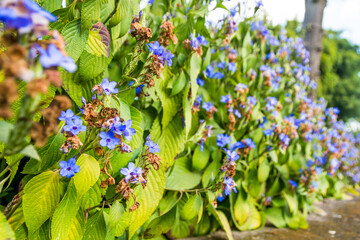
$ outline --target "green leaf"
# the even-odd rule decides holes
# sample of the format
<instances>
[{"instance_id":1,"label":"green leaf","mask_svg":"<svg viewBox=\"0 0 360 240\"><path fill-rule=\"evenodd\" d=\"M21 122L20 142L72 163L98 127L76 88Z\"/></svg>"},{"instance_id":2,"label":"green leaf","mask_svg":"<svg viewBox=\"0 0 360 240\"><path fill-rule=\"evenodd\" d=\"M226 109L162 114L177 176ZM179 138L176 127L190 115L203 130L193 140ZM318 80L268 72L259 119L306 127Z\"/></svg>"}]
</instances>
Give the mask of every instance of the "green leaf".
<instances>
[{"instance_id":1,"label":"green leaf","mask_svg":"<svg viewBox=\"0 0 360 240\"><path fill-rule=\"evenodd\" d=\"M82 239L83 236L85 231L85 214L83 210L81 209L79 209L78 213L74 219L73 220L72 225L71 225L66 239L69 240L73 240Z\"/></svg>"},{"instance_id":2,"label":"green leaf","mask_svg":"<svg viewBox=\"0 0 360 240\"><path fill-rule=\"evenodd\" d=\"M241 225L239 229L242 231L256 229L260 227L262 222L262 218L261 215L257 209L256 210L255 204L249 201L249 216L248 218L243 225Z\"/></svg>"},{"instance_id":3,"label":"green leaf","mask_svg":"<svg viewBox=\"0 0 360 240\"><path fill-rule=\"evenodd\" d=\"M179 116L178 115L173 118L173 120L165 127L163 127L161 136L158 141L159 147L160 147L160 151L159 155L161 158L161 164L165 166L166 168L172 166L174 162L174 159L179 152L180 154L180 152L184 145L185 141L185 134L184 130L182 126L182 122Z\"/></svg>"},{"instance_id":4,"label":"green leaf","mask_svg":"<svg viewBox=\"0 0 360 240\"><path fill-rule=\"evenodd\" d=\"M78 60L86 46L87 40L88 40L89 32L85 30L82 34L81 31L81 23L80 18L76 20L72 21L65 26L61 32L66 44L65 50L69 55L75 62Z\"/></svg>"},{"instance_id":5,"label":"green leaf","mask_svg":"<svg viewBox=\"0 0 360 240\"><path fill-rule=\"evenodd\" d=\"M183 112L185 127L185 131L186 139L187 139L192 128L192 118L193 120L192 108L191 99L188 99L189 94L190 90L190 82L188 82L185 88L183 96L183 103L182 101L183 108Z\"/></svg>"},{"instance_id":6,"label":"green leaf","mask_svg":"<svg viewBox=\"0 0 360 240\"><path fill-rule=\"evenodd\" d=\"M265 209L265 211L266 219L271 222L274 226L278 228L282 228L286 227L286 223L283 214L283 210L282 208L272 207L274 208L269 208Z\"/></svg>"},{"instance_id":7,"label":"green leaf","mask_svg":"<svg viewBox=\"0 0 360 240\"><path fill-rule=\"evenodd\" d=\"M102 240L106 238L106 224L104 218L103 212L101 210L94 215L90 217L86 223L85 228L85 233L83 239L90 240Z\"/></svg>"},{"instance_id":8,"label":"green leaf","mask_svg":"<svg viewBox=\"0 0 360 240\"><path fill-rule=\"evenodd\" d=\"M180 201L181 197L179 197L179 194L181 194L177 191L168 191L164 197L161 200L159 204L159 214L162 215L173 209L174 206Z\"/></svg>"},{"instance_id":9,"label":"green leaf","mask_svg":"<svg viewBox=\"0 0 360 240\"><path fill-rule=\"evenodd\" d=\"M81 11L81 29L82 31L89 30L92 26L93 21L97 22L100 21L101 7L104 2L107 2L107 0L87 0L82 4Z\"/></svg>"},{"instance_id":10,"label":"green leaf","mask_svg":"<svg viewBox=\"0 0 360 240\"><path fill-rule=\"evenodd\" d=\"M110 229L115 229L117 225L118 225L124 212L124 207L117 201L114 202L110 209L109 217L109 221Z\"/></svg>"},{"instance_id":11,"label":"green leaf","mask_svg":"<svg viewBox=\"0 0 360 240\"><path fill-rule=\"evenodd\" d=\"M145 238L154 238L155 236L159 236L162 234L166 233L173 227L176 220L176 213L177 209L173 208L172 210L163 215L156 218L151 221L147 227L145 232L144 235Z\"/></svg>"},{"instance_id":12,"label":"green leaf","mask_svg":"<svg viewBox=\"0 0 360 240\"><path fill-rule=\"evenodd\" d=\"M279 177L277 177L271 185L270 189L266 192L266 197L273 196L277 193L281 191L282 189L279 179Z\"/></svg>"},{"instance_id":13,"label":"green leaf","mask_svg":"<svg viewBox=\"0 0 360 240\"><path fill-rule=\"evenodd\" d=\"M192 54L190 61L190 72L191 88L191 92L192 96L191 99L191 104L193 104L197 95L197 91L199 87L196 80L201 70L201 57L196 54Z\"/></svg>"},{"instance_id":14,"label":"green leaf","mask_svg":"<svg viewBox=\"0 0 360 240\"><path fill-rule=\"evenodd\" d=\"M198 194L194 194L196 195L191 196L184 205L182 209L181 210L180 215L183 220L190 220L194 218L199 214L202 207L202 198Z\"/></svg>"},{"instance_id":15,"label":"green leaf","mask_svg":"<svg viewBox=\"0 0 360 240\"><path fill-rule=\"evenodd\" d=\"M54 12L52 11L62 8L62 0L44 0L42 5L42 9L43 8L48 11L50 12Z\"/></svg>"},{"instance_id":16,"label":"green leaf","mask_svg":"<svg viewBox=\"0 0 360 240\"><path fill-rule=\"evenodd\" d=\"M51 220L51 235L53 240L62 240L67 238L70 233L70 231L73 227L75 221L78 221L76 217L78 213L80 205L77 201L77 194L76 189L72 180L68 186L68 187L64 197L56 209L53 216Z\"/></svg>"},{"instance_id":17,"label":"green leaf","mask_svg":"<svg viewBox=\"0 0 360 240\"><path fill-rule=\"evenodd\" d=\"M184 88L186 84L186 77L184 71L182 71L179 76L176 80L174 86L172 87L171 96L173 96L181 92Z\"/></svg>"},{"instance_id":18,"label":"green leaf","mask_svg":"<svg viewBox=\"0 0 360 240\"><path fill-rule=\"evenodd\" d=\"M0 141L4 143L7 143L8 138L11 131L14 127L14 125L5 121L1 121L0 119L0 132L3 134L0 134Z\"/></svg>"},{"instance_id":19,"label":"green leaf","mask_svg":"<svg viewBox=\"0 0 360 240\"><path fill-rule=\"evenodd\" d=\"M260 164L258 171L258 178L259 182L263 183L264 182L266 181L269 175L271 168L267 160L268 159L263 159Z\"/></svg>"},{"instance_id":20,"label":"green leaf","mask_svg":"<svg viewBox=\"0 0 360 240\"><path fill-rule=\"evenodd\" d=\"M296 195L295 194L285 193L284 191L283 195L287 202L289 206L290 212L291 213L296 213L298 209L298 202L296 198Z\"/></svg>"},{"instance_id":21,"label":"green leaf","mask_svg":"<svg viewBox=\"0 0 360 240\"><path fill-rule=\"evenodd\" d=\"M225 214L221 211L217 210L212 206L214 205L209 204L208 207L209 212L213 213L212 214L219 223L225 232L229 240L233 240L233 238L230 225Z\"/></svg>"},{"instance_id":22,"label":"green leaf","mask_svg":"<svg viewBox=\"0 0 360 240\"><path fill-rule=\"evenodd\" d=\"M130 0L119 0L114 2L118 2L117 6L116 7L116 11L114 15L112 17L109 22L109 26L112 27L113 27L119 24L128 14L132 12L131 9L131 5Z\"/></svg>"},{"instance_id":23,"label":"green leaf","mask_svg":"<svg viewBox=\"0 0 360 240\"><path fill-rule=\"evenodd\" d=\"M59 174L51 171L47 171L34 177L26 184L24 189L23 204L23 209L25 221L29 231L29 234L31 234L37 230L53 213L60 199L60 193Z\"/></svg>"},{"instance_id":24,"label":"green leaf","mask_svg":"<svg viewBox=\"0 0 360 240\"><path fill-rule=\"evenodd\" d=\"M248 201L245 199L243 197L241 193L239 193L236 195L237 197L236 201L234 205L233 214L237 224L236 225L238 228L246 222L250 215L250 209ZM234 195L236 194L231 194Z\"/></svg>"},{"instance_id":25,"label":"green leaf","mask_svg":"<svg viewBox=\"0 0 360 240\"><path fill-rule=\"evenodd\" d=\"M14 127L14 125L5 121L1 121L0 119L0 133L1 131L0 138L0 142L7 143L9 136L11 132ZM33 145L30 144L20 151L21 154L28 156L37 160L40 160L40 158L36 150Z\"/></svg>"},{"instance_id":26,"label":"green leaf","mask_svg":"<svg viewBox=\"0 0 360 240\"><path fill-rule=\"evenodd\" d=\"M137 210L129 214L129 240L134 235L138 228L142 226L145 222L153 213L156 210L161 199L165 188L165 171L162 166L157 172L152 167L148 175L147 184L146 188L142 188L140 185L134 192L137 200L140 204Z\"/></svg>"},{"instance_id":27,"label":"green leaf","mask_svg":"<svg viewBox=\"0 0 360 240\"><path fill-rule=\"evenodd\" d=\"M210 163L210 164L205 170L202 177L202 183L203 187L207 187L208 185L214 181L219 172L220 166L221 168L221 163L218 161L215 160Z\"/></svg>"},{"instance_id":28,"label":"green leaf","mask_svg":"<svg viewBox=\"0 0 360 240\"><path fill-rule=\"evenodd\" d=\"M100 74L106 70L108 66L108 63L111 59L104 56L96 56L87 52L88 51L83 51L83 52L80 57L79 72L79 76L83 79L87 81L96 78ZM90 89L93 87L92 85ZM89 94L90 90L89 92L86 94Z\"/></svg>"},{"instance_id":29,"label":"green leaf","mask_svg":"<svg viewBox=\"0 0 360 240\"><path fill-rule=\"evenodd\" d=\"M80 166L80 172L75 174L76 175L72 178L74 179L74 184L77 190L78 194L78 198L82 196L85 193L96 183L99 178L100 174L100 169L99 164L96 159L91 156L86 154L82 154L77 160L76 164Z\"/></svg>"},{"instance_id":30,"label":"green leaf","mask_svg":"<svg viewBox=\"0 0 360 240\"><path fill-rule=\"evenodd\" d=\"M191 169L191 160L185 157L176 160L176 161L169 176L167 177L166 182L166 188L170 189L179 190L184 190L191 189L195 187L200 183L201 179L201 174L196 172L193 172L189 169ZM181 179L181 181L178 180Z\"/></svg>"},{"instance_id":31,"label":"green leaf","mask_svg":"<svg viewBox=\"0 0 360 240\"><path fill-rule=\"evenodd\" d=\"M163 72L162 77L158 79L155 82L155 86L157 94L161 102L163 109L162 126L165 127L170 123L176 114L180 106L181 101L180 100L180 95L173 96L172 98L171 93L171 92L167 87L167 82L173 77L171 72L170 72L169 68L165 68Z\"/></svg>"},{"instance_id":32,"label":"green leaf","mask_svg":"<svg viewBox=\"0 0 360 240\"><path fill-rule=\"evenodd\" d=\"M192 166L195 171L199 171L203 170L206 166L209 160L210 156L210 153L205 146L202 152L200 146L196 146L195 150L193 154L192 161Z\"/></svg>"},{"instance_id":33,"label":"green leaf","mask_svg":"<svg viewBox=\"0 0 360 240\"><path fill-rule=\"evenodd\" d=\"M91 54L100 57L100 56L109 57L110 53L110 36L108 31L106 27L101 23L97 24L99 25L94 25L98 27L94 27L89 30L89 35L86 46L86 51Z\"/></svg>"},{"instance_id":34,"label":"green leaf","mask_svg":"<svg viewBox=\"0 0 360 240\"><path fill-rule=\"evenodd\" d=\"M1 211L0 213L0 234L1 238L5 240L15 240L15 235L5 217Z\"/></svg>"}]
</instances>

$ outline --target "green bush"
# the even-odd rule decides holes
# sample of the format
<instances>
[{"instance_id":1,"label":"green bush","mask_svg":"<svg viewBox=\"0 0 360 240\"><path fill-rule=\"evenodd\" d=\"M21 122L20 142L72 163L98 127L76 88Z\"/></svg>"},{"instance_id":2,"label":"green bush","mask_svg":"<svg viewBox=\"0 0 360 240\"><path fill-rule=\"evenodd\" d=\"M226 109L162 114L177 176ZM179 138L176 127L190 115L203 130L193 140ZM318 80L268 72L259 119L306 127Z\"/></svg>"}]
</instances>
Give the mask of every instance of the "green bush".
<instances>
[{"instance_id":1,"label":"green bush","mask_svg":"<svg viewBox=\"0 0 360 240\"><path fill-rule=\"evenodd\" d=\"M154 0L141 11L137 0L100 0L66 1L67 7L61 8L61 0L40 0L43 10L31 0L14 0L0 3L0 19L3 23L0 60L1 72L0 100L1 158L0 186L2 211L0 222L0 236L6 239L104 239L176 238L208 234L222 227L231 240L231 229L248 230L263 227L267 220L276 227L307 228L306 217L315 201L328 197L342 198L344 193L353 189L360 180L357 147L360 139L347 132L343 122L337 120L338 108L326 108L325 99L313 100L306 93L318 85L309 78L308 55L301 38L288 38L285 30L258 20L259 2L252 17L243 18L249 10L242 5L230 10L230 15L214 26L207 23L210 0ZM222 2L218 0L215 8L226 8Z\"/></svg>"}]
</instances>

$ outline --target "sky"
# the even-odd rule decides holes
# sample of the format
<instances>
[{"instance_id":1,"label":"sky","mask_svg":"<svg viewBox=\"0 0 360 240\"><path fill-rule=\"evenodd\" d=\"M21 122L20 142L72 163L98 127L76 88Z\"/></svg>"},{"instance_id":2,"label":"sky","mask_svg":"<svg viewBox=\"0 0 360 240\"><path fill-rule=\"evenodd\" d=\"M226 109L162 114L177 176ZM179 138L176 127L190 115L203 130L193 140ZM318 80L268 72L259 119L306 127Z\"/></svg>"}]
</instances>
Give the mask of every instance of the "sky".
<instances>
[{"instance_id":1,"label":"sky","mask_svg":"<svg viewBox=\"0 0 360 240\"><path fill-rule=\"evenodd\" d=\"M323 25L324 29L340 30L343 31L342 36L346 38L351 42L360 46L360 0L328 0L328 2L324 12ZM295 18L299 21L302 22L304 18L305 8L305 0L263 0L264 8L270 20L275 24L285 24L287 20L294 20ZM228 1L224 1L224 5L229 8L233 7L239 2L248 2L250 5L254 3L254 0L232 0ZM211 14L210 20L221 19L226 11L221 9L217 9L215 14Z\"/></svg>"},{"instance_id":2,"label":"sky","mask_svg":"<svg viewBox=\"0 0 360 240\"><path fill-rule=\"evenodd\" d=\"M328 0L328 2L324 12L323 25L323 29L342 30L343 32L342 36L346 38L355 44L360 45L360 0ZM264 7L273 23L284 24L287 20L291 20L295 18L302 22L304 18L305 6L305 0L263 0Z\"/></svg>"}]
</instances>

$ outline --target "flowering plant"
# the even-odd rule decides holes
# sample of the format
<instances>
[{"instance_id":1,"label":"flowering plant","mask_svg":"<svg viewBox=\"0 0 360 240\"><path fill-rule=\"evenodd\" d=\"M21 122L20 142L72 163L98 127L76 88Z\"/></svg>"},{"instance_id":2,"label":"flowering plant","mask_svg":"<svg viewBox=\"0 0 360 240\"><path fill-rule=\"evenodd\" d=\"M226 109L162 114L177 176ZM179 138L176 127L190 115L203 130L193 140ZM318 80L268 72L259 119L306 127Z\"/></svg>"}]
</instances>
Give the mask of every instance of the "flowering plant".
<instances>
[{"instance_id":1,"label":"flowering plant","mask_svg":"<svg viewBox=\"0 0 360 240\"><path fill-rule=\"evenodd\" d=\"M0 3L0 19L2 23L0 65L0 116L2 168L0 174L0 187L2 207L0 230L7 239L68 239L86 239L96 236L100 239L130 238L155 238L165 234L170 238L183 238L193 235L204 235L219 227L232 239L231 227L242 231L262 227L267 220L277 227L305 228L307 224L305 218L314 201L329 197L341 198L346 191L358 185L360 178L358 162L360 137L346 131L344 123L338 120L338 108L327 108L324 99L315 99L308 94L318 86L310 77L309 56L301 38L288 37L285 30L258 19L258 12L263 6L259 0L253 8L255 15L242 20L245 9L240 6L229 10L229 15L214 26L206 22L211 0L199 1L150 1L140 12L139 1L121 0L106 0L66 1L63 7L61 1L43 0L41 6L31 0L7 0ZM215 8L225 8L220 0Z\"/></svg>"}]
</instances>

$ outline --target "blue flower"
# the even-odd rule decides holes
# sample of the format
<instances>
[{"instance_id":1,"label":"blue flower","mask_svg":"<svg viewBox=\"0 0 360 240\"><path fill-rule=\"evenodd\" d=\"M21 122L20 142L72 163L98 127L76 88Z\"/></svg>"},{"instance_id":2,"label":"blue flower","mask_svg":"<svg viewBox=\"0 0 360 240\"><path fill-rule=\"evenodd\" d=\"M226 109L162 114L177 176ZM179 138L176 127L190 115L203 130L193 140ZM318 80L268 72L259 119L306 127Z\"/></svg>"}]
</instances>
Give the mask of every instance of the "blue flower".
<instances>
[{"instance_id":1,"label":"blue flower","mask_svg":"<svg viewBox=\"0 0 360 240\"><path fill-rule=\"evenodd\" d=\"M230 195L232 189L235 193L237 193L236 187L235 187L236 185L233 179L234 178L227 177L227 175L224 179L225 188L224 192L226 196Z\"/></svg>"},{"instance_id":2,"label":"blue flower","mask_svg":"<svg viewBox=\"0 0 360 240\"><path fill-rule=\"evenodd\" d=\"M214 104L210 102L203 102L202 107L204 109L208 112L209 112L214 108Z\"/></svg>"},{"instance_id":3,"label":"blue flower","mask_svg":"<svg viewBox=\"0 0 360 240\"><path fill-rule=\"evenodd\" d=\"M60 169L61 167L60 174L61 176L69 178L73 177L75 174L76 173L80 172L80 168L77 164L76 166L76 160L75 158L71 158L67 161L60 161L59 163Z\"/></svg>"},{"instance_id":4,"label":"blue flower","mask_svg":"<svg viewBox=\"0 0 360 240\"><path fill-rule=\"evenodd\" d=\"M252 106L256 105L257 101L255 97L251 96L248 96L247 99L247 103L248 101L249 105L254 105Z\"/></svg>"},{"instance_id":5,"label":"blue flower","mask_svg":"<svg viewBox=\"0 0 360 240\"><path fill-rule=\"evenodd\" d=\"M229 95L224 95L226 96L221 96L220 102L225 103L227 103L231 101L231 96Z\"/></svg>"},{"instance_id":6,"label":"blue flower","mask_svg":"<svg viewBox=\"0 0 360 240\"><path fill-rule=\"evenodd\" d=\"M135 91L137 95L141 94L144 86L146 85L142 84L140 86L136 87Z\"/></svg>"},{"instance_id":7,"label":"blue flower","mask_svg":"<svg viewBox=\"0 0 360 240\"><path fill-rule=\"evenodd\" d=\"M174 56L171 52L167 50L162 46L160 44L158 41L153 42L155 43L149 43L147 46L150 52L151 52L155 55L157 55L159 60L160 60L160 63L164 66L166 61L168 66L171 66L172 64L172 59Z\"/></svg>"},{"instance_id":8,"label":"blue flower","mask_svg":"<svg viewBox=\"0 0 360 240\"><path fill-rule=\"evenodd\" d=\"M136 168L134 163L132 162L131 161L128 165L128 168L121 168L120 173L125 176L125 180L128 184L129 181L134 184L138 182L139 181L139 177L142 173L142 169L139 167Z\"/></svg>"},{"instance_id":9,"label":"blue flower","mask_svg":"<svg viewBox=\"0 0 360 240\"><path fill-rule=\"evenodd\" d=\"M248 139L243 140L247 147L252 148L252 149L256 148L256 146L252 139L250 138L246 138Z\"/></svg>"},{"instance_id":10,"label":"blue flower","mask_svg":"<svg viewBox=\"0 0 360 240\"><path fill-rule=\"evenodd\" d=\"M227 156L231 161L235 161L239 159L241 157L239 156L237 151L234 151L226 150Z\"/></svg>"},{"instance_id":11,"label":"blue flower","mask_svg":"<svg viewBox=\"0 0 360 240\"><path fill-rule=\"evenodd\" d=\"M263 130L264 135L267 136L271 136L272 135L274 130L272 129L267 129Z\"/></svg>"},{"instance_id":12,"label":"blue flower","mask_svg":"<svg viewBox=\"0 0 360 240\"><path fill-rule=\"evenodd\" d=\"M147 47L151 53L152 52L155 55L162 55L162 54L165 50L166 49L162 46L160 44L158 41L153 42L155 43L149 43L147 46Z\"/></svg>"},{"instance_id":13,"label":"blue flower","mask_svg":"<svg viewBox=\"0 0 360 240\"><path fill-rule=\"evenodd\" d=\"M237 6L235 7L230 9L230 13L232 17L233 16L234 17L238 11L238 7Z\"/></svg>"},{"instance_id":14,"label":"blue flower","mask_svg":"<svg viewBox=\"0 0 360 240\"><path fill-rule=\"evenodd\" d=\"M298 184L298 183L290 179L288 181L291 186L295 188L297 188Z\"/></svg>"},{"instance_id":15,"label":"blue flower","mask_svg":"<svg viewBox=\"0 0 360 240\"><path fill-rule=\"evenodd\" d=\"M65 111L62 111L60 117L57 118L61 121L66 121L71 120L80 119L80 117L75 115L74 114L72 110L70 109L69 109Z\"/></svg>"},{"instance_id":16,"label":"blue flower","mask_svg":"<svg viewBox=\"0 0 360 240\"><path fill-rule=\"evenodd\" d=\"M17 29L20 34L27 33L34 29L35 26L43 26L47 28L49 21L55 21L58 19L54 15L44 10L35 2L31 0L24 0L20 1L13 1L7 4L5 1L4 7L0 7L0 20L4 22L6 29ZM42 31L39 35L43 35Z\"/></svg>"},{"instance_id":17,"label":"blue flower","mask_svg":"<svg viewBox=\"0 0 360 240\"><path fill-rule=\"evenodd\" d=\"M275 110L275 108L278 103L278 101L276 97L269 97L267 98L267 102L265 106L265 107L267 111L271 111Z\"/></svg>"},{"instance_id":18,"label":"blue flower","mask_svg":"<svg viewBox=\"0 0 360 240\"><path fill-rule=\"evenodd\" d=\"M119 145L120 141L119 139L114 137L114 132L110 131L109 132L102 131L99 135L101 139L99 144L103 147L107 147L112 150L113 149L117 146L115 145Z\"/></svg>"},{"instance_id":19,"label":"blue flower","mask_svg":"<svg viewBox=\"0 0 360 240\"><path fill-rule=\"evenodd\" d=\"M236 109L233 111L235 116L239 118L243 117L242 116L239 110L237 109Z\"/></svg>"},{"instance_id":20,"label":"blue flower","mask_svg":"<svg viewBox=\"0 0 360 240\"><path fill-rule=\"evenodd\" d=\"M106 78L104 78L102 82L98 85L102 88L106 95L113 94L119 93L118 92L118 90L119 89L115 88L117 84L117 83L113 81L111 82Z\"/></svg>"},{"instance_id":21,"label":"blue flower","mask_svg":"<svg viewBox=\"0 0 360 240\"><path fill-rule=\"evenodd\" d=\"M160 151L159 145L158 144L153 142L150 138L150 134L147 138L147 140L145 144L147 146L148 146L150 152L153 153L159 153Z\"/></svg>"},{"instance_id":22,"label":"blue flower","mask_svg":"<svg viewBox=\"0 0 360 240\"><path fill-rule=\"evenodd\" d=\"M228 63L228 70L232 72L236 72L237 69L236 64L237 63L230 63L232 62Z\"/></svg>"},{"instance_id":23,"label":"blue flower","mask_svg":"<svg viewBox=\"0 0 360 240\"><path fill-rule=\"evenodd\" d=\"M285 146L288 146L290 141L290 139L286 134L282 133L279 135L279 137L280 139Z\"/></svg>"},{"instance_id":24,"label":"blue flower","mask_svg":"<svg viewBox=\"0 0 360 240\"><path fill-rule=\"evenodd\" d=\"M193 37L195 36L191 33L190 35L191 45L192 48L197 49L201 47L201 45L206 46L208 43L204 36L201 36L199 33L197 37Z\"/></svg>"},{"instance_id":25,"label":"blue flower","mask_svg":"<svg viewBox=\"0 0 360 240\"><path fill-rule=\"evenodd\" d=\"M245 144L244 143L239 141L240 142L237 142L231 145L230 150L233 151L237 149L241 149L245 147Z\"/></svg>"},{"instance_id":26,"label":"blue flower","mask_svg":"<svg viewBox=\"0 0 360 240\"><path fill-rule=\"evenodd\" d=\"M63 128L63 130L67 132L71 132L74 135L76 135L86 130L86 126L82 125L83 122L82 121L80 118L75 118L77 119L71 119L66 121L66 125Z\"/></svg>"},{"instance_id":27,"label":"blue flower","mask_svg":"<svg viewBox=\"0 0 360 240\"><path fill-rule=\"evenodd\" d=\"M226 64L226 62L219 62L217 65L217 67L221 69L225 68Z\"/></svg>"},{"instance_id":28,"label":"blue flower","mask_svg":"<svg viewBox=\"0 0 360 240\"><path fill-rule=\"evenodd\" d=\"M231 137L229 135L225 134L218 134L217 137L217 146L222 147L223 147L228 144L230 144L231 140Z\"/></svg>"},{"instance_id":29,"label":"blue flower","mask_svg":"<svg viewBox=\"0 0 360 240\"><path fill-rule=\"evenodd\" d=\"M77 68L77 67L74 61L71 57L64 56L56 46L52 43L51 42L46 50L39 46L37 48L40 54L40 58L39 58L41 65L45 68L57 67L58 66L62 67L67 71L71 73L75 72Z\"/></svg>"},{"instance_id":30,"label":"blue flower","mask_svg":"<svg viewBox=\"0 0 360 240\"><path fill-rule=\"evenodd\" d=\"M197 80L196 80L198 85L200 86L204 86L205 82L204 80L199 77L198 76Z\"/></svg>"},{"instance_id":31,"label":"blue flower","mask_svg":"<svg viewBox=\"0 0 360 240\"><path fill-rule=\"evenodd\" d=\"M155 1L156 0L148 0L148 4L153 5Z\"/></svg>"}]
</instances>

